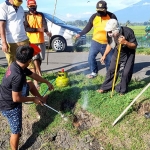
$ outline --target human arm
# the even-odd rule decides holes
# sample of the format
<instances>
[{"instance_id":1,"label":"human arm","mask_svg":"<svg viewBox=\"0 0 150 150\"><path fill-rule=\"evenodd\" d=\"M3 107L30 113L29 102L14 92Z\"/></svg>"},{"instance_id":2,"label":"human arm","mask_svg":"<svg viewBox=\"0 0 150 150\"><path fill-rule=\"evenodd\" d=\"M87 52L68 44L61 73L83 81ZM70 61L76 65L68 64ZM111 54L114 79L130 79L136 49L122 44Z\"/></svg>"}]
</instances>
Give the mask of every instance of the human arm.
<instances>
[{"instance_id":1,"label":"human arm","mask_svg":"<svg viewBox=\"0 0 150 150\"><path fill-rule=\"evenodd\" d=\"M41 83L46 83L49 88L49 90L53 90L54 88L52 84L47 80L43 78L37 74L35 73L31 73L33 74L29 75L29 77Z\"/></svg>"},{"instance_id":2,"label":"human arm","mask_svg":"<svg viewBox=\"0 0 150 150\"><path fill-rule=\"evenodd\" d=\"M47 36L51 37L52 36L51 32L48 31L47 21L46 20L43 14L44 13L40 13L42 16L42 22L44 30L44 31L47 35Z\"/></svg>"},{"instance_id":3,"label":"human arm","mask_svg":"<svg viewBox=\"0 0 150 150\"><path fill-rule=\"evenodd\" d=\"M25 12L25 18L24 23L25 31L28 32L44 32L44 27L39 28L35 28L31 27L30 26L28 22L28 19L31 19L29 18L31 14L29 13L31 12L27 12L26 14ZM35 15L35 17L36 17L36 16Z\"/></svg>"},{"instance_id":4,"label":"human arm","mask_svg":"<svg viewBox=\"0 0 150 150\"><path fill-rule=\"evenodd\" d=\"M122 34L118 39L118 42L123 45L131 49L134 49L135 50L137 46L135 43L131 42L130 42L126 39L125 38Z\"/></svg>"},{"instance_id":5,"label":"human arm","mask_svg":"<svg viewBox=\"0 0 150 150\"><path fill-rule=\"evenodd\" d=\"M46 102L46 101L45 97L41 96L40 93L39 93L34 85L35 84L31 81L27 81L27 83L26 83L24 75L21 75L18 74L14 75L11 81L11 85L12 97L13 102L21 103L23 102L27 102L31 101L37 104L39 104L43 105L42 103ZM29 90L31 92L33 96L31 97L26 97L25 94L26 96ZM30 72L26 71L27 74Z\"/></svg>"},{"instance_id":6,"label":"human arm","mask_svg":"<svg viewBox=\"0 0 150 150\"><path fill-rule=\"evenodd\" d=\"M7 53L9 48L6 40L6 32L5 34L6 21L0 21L0 29L1 37L2 47L2 51L6 53Z\"/></svg>"},{"instance_id":7,"label":"human arm","mask_svg":"<svg viewBox=\"0 0 150 150\"><path fill-rule=\"evenodd\" d=\"M97 14L93 14L90 18L87 24L83 30L75 36L77 37L75 38L78 38L83 35L84 35L90 31L92 29L93 25L93 21L96 15Z\"/></svg>"},{"instance_id":8,"label":"human arm","mask_svg":"<svg viewBox=\"0 0 150 150\"><path fill-rule=\"evenodd\" d=\"M104 63L104 61L107 55L111 50L111 47L108 43L107 45L105 51L103 55L100 59L100 62L103 63Z\"/></svg>"},{"instance_id":9,"label":"human arm","mask_svg":"<svg viewBox=\"0 0 150 150\"><path fill-rule=\"evenodd\" d=\"M22 92L18 92L12 91L12 96L13 102L19 102L17 103L28 102L33 102L37 104L43 105L42 97L41 99L39 95L39 98L38 96L32 97L24 97L22 96Z\"/></svg>"}]
</instances>

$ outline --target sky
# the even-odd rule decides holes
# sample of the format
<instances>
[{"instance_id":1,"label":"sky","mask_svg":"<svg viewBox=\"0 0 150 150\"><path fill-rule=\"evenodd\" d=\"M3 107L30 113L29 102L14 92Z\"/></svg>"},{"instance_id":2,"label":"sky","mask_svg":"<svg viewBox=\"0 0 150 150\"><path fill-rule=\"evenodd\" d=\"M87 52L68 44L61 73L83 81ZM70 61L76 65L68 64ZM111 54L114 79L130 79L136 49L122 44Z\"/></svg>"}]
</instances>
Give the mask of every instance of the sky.
<instances>
[{"instance_id":1,"label":"sky","mask_svg":"<svg viewBox=\"0 0 150 150\"><path fill-rule=\"evenodd\" d=\"M38 6L37 9L39 11L49 13L53 15L53 14L57 17L64 21L79 20L83 18L90 18L91 15L96 12L96 5L98 1L99 0L41 0L36 0ZM141 1L142 0L106 0L108 9L108 11L114 12L121 9L125 8L131 5ZM27 10L26 1L27 0L23 0L23 4L22 5L25 10ZM4 2L6 0L0 0L0 3ZM55 4L56 6L56 11L54 8L55 8ZM56 1L57 1L57 6L56 3ZM54 14L54 9L55 11L55 13Z\"/></svg>"}]
</instances>

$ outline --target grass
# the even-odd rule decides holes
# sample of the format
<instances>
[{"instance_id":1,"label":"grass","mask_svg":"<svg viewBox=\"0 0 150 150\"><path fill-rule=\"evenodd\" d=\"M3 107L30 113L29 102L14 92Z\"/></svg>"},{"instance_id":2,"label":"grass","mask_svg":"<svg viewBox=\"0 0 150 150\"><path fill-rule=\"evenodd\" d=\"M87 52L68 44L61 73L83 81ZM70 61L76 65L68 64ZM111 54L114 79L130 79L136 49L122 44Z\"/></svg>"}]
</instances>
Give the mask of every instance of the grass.
<instances>
[{"instance_id":1,"label":"grass","mask_svg":"<svg viewBox=\"0 0 150 150\"><path fill-rule=\"evenodd\" d=\"M137 54L150 55L150 48L140 47L136 49L136 52Z\"/></svg>"},{"instance_id":2,"label":"grass","mask_svg":"<svg viewBox=\"0 0 150 150\"><path fill-rule=\"evenodd\" d=\"M146 26L130 26L129 24L128 28L129 26L132 30L133 29L134 32L136 36L144 36L146 34L145 29Z\"/></svg>"},{"instance_id":3,"label":"grass","mask_svg":"<svg viewBox=\"0 0 150 150\"><path fill-rule=\"evenodd\" d=\"M145 150L149 149L150 141L149 142L150 134L150 121L148 118L147 120L141 115L136 112L132 106L128 111L119 121L115 127L111 127L113 122L130 103L141 91L147 84L150 80L144 81L132 80L129 87L129 91L125 96L121 96L115 92L112 98L110 98L110 92L104 94L100 94L96 91L104 81L104 77L98 76L91 80L87 79L83 74L69 74L70 84L69 86L62 88L58 88L54 83L55 90L49 93L49 100L48 105L49 105L57 110L62 110L61 107L62 102L68 100L69 102L74 103L74 112L76 113L83 108L89 112L93 115L101 120L101 122L98 127L92 128L81 132L79 136L83 136L87 134L94 135L102 144L106 150L137 150L135 149L141 150ZM48 109L32 104L30 106L29 113L32 114L35 109L41 116L41 120L36 126L35 131L43 135L48 133L53 134L57 132L59 128L64 128L70 132L74 137L76 134L76 130L74 129L70 120L68 122L64 122L60 116L60 115ZM150 100L149 92L150 94L150 88L142 94L142 95L136 103L142 102L143 103ZM51 81L56 78L55 74L44 74L44 78L49 79L47 80ZM62 112L69 117L71 113L71 109L68 109ZM0 68L0 78L1 80L6 69ZM40 93L43 93L47 87L43 84L41 84L41 88ZM44 112L44 115L41 113Z\"/></svg>"},{"instance_id":4,"label":"grass","mask_svg":"<svg viewBox=\"0 0 150 150\"><path fill-rule=\"evenodd\" d=\"M134 26L128 25L129 28L130 26L131 30L132 28L136 36L144 36L146 34L145 29L146 26ZM92 35L93 33L93 28L86 34L88 35ZM80 27L82 29L85 27Z\"/></svg>"}]
</instances>

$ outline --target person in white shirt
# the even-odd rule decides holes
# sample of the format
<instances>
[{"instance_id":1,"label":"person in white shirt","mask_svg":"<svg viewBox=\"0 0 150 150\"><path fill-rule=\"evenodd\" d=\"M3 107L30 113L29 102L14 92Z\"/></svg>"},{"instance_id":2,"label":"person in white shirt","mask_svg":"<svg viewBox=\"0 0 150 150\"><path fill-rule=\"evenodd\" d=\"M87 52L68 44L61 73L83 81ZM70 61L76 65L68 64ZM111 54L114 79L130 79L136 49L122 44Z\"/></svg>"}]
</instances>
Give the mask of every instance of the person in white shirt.
<instances>
[{"instance_id":1,"label":"person in white shirt","mask_svg":"<svg viewBox=\"0 0 150 150\"><path fill-rule=\"evenodd\" d=\"M29 45L29 40L26 34L26 32L24 26L24 10L22 6L21 5L23 1L24 0L6 0L6 1L0 4L0 29L2 46L2 50L5 54L8 64L9 67L10 65L10 64L16 60L16 49L20 46L25 45ZM34 68L34 65L31 63L29 67L30 69Z\"/></svg>"}]
</instances>

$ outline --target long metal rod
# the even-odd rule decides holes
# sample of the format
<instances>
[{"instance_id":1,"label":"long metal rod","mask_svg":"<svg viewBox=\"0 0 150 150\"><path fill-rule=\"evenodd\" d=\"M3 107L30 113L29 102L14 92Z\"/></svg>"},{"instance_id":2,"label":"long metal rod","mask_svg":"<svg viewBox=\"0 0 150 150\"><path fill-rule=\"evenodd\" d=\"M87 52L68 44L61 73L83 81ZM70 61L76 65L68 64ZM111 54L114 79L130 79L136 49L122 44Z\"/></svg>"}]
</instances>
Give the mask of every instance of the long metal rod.
<instances>
[{"instance_id":1,"label":"long metal rod","mask_svg":"<svg viewBox=\"0 0 150 150\"><path fill-rule=\"evenodd\" d=\"M48 105L44 103L44 107L45 106L49 108L57 113L61 115L61 113Z\"/></svg>"},{"instance_id":2,"label":"long metal rod","mask_svg":"<svg viewBox=\"0 0 150 150\"><path fill-rule=\"evenodd\" d=\"M62 113L53 108L48 105L44 103L43 104L43 105L49 108L62 116ZM49 86L45 91L42 96L44 96L47 92L49 90ZM55 80L54 78L51 82L51 85Z\"/></svg>"},{"instance_id":3,"label":"long metal rod","mask_svg":"<svg viewBox=\"0 0 150 150\"><path fill-rule=\"evenodd\" d=\"M119 60L120 58L121 44L119 44L119 46L117 58L115 69L115 72L113 80L112 88L111 97L113 96L114 86L115 86L116 78L118 67Z\"/></svg>"},{"instance_id":4,"label":"long metal rod","mask_svg":"<svg viewBox=\"0 0 150 150\"><path fill-rule=\"evenodd\" d=\"M150 86L150 82L136 97L135 98L126 108L114 122L113 122L112 126L114 126L119 120L127 111L133 104L144 92L145 90L146 92L146 89Z\"/></svg>"}]
</instances>

